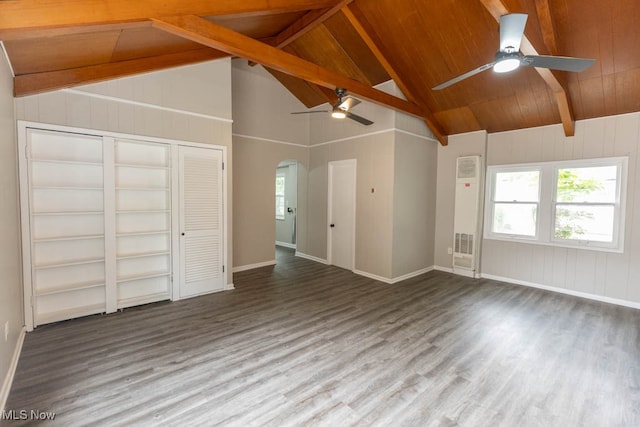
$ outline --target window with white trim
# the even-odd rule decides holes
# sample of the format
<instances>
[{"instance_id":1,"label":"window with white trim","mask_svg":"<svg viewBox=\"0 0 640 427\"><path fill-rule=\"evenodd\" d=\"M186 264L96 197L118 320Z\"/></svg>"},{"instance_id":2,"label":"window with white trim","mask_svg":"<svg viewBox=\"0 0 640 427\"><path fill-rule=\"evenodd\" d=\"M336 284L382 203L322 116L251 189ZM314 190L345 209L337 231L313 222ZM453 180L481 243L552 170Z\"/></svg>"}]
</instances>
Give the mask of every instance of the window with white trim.
<instances>
[{"instance_id":1,"label":"window with white trim","mask_svg":"<svg viewBox=\"0 0 640 427\"><path fill-rule=\"evenodd\" d=\"M285 175L278 173L275 179L275 213L276 219L283 220L285 219Z\"/></svg>"},{"instance_id":2,"label":"window with white trim","mask_svg":"<svg viewBox=\"0 0 640 427\"><path fill-rule=\"evenodd\" d=\"M516 241L568 247L574 247L619 252L623 251L627 158L603 158L599 159L564 161L488 167L486 193L485 238Z\"/></svg>"}]
</instances>

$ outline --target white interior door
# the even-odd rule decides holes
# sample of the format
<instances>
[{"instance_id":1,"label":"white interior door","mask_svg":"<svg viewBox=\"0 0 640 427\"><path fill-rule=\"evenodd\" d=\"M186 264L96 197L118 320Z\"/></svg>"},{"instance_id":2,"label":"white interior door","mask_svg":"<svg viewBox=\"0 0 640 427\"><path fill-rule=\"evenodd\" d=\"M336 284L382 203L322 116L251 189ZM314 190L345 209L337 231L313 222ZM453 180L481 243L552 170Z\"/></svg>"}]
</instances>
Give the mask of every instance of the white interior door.
<instances>
[{"instance_id":1,"label":"white interior door","mask_svg":"<svg viewBox=\"0 0 640 427\"><path fill-rule=\"evenodd\" d=\"M328 260L329 264L351 270L354 268L355 250L355 219L356 159L329 162L328 190L329 188L328 213L329 226L328 237Z\"/></svg>"},{"instance_id":2,"label":"white interior door","mask_svg":"<svg viewBox=\"0 0 640 427\"><path fill-rule=\"evenodd\" d=\"M224 289L223 254L223 204L222 181L222 150L179 146L180 214L180 265L179 290L180 298L189 297Z\"/></svg>"}]
</instances>

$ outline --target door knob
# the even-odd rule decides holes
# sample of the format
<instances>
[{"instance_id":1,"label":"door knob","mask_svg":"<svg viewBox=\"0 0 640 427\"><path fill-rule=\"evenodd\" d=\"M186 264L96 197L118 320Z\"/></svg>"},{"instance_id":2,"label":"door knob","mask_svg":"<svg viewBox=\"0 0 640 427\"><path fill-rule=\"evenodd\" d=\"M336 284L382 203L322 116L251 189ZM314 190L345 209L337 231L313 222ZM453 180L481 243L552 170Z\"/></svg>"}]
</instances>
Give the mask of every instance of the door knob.
<instances>
[{"instance_id":1,"label":"door knob","mask_svg":"<svg viewBox=\"0 0 640 427\"><path fill-rule=\"evenodd\" d=\"M333 228L335 227L335 224L330 224L330 227Z\"/></svg>"}]
</instances>

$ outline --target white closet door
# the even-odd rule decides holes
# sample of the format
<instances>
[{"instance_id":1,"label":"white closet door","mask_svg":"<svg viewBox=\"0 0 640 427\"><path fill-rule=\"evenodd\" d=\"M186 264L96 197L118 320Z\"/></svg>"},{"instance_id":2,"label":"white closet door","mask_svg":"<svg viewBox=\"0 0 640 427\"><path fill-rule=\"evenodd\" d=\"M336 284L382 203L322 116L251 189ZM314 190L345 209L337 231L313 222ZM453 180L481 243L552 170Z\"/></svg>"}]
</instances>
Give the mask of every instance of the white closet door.
<instances>
[{"instance_id":1,"label":"white closet door","mask_svg":"<svg viewBox=\"0 0 640 427\"><path fill-rule=\"evenodd\" d=\"M180 208L180 275L179 290L181 298L188 297L224 289L223 258L223 233L222 154L221 150L179 146Z\"/></svg>"},{"instance_id":2,"label":"white closet door","mask_svg":"<svg viewBox=\"0 0 640 427\"><path fill-rule=\"evenodd\" d=\"M27 305L27 315L32 314L35 325L106 311L105 270L105 228L103 143L102 138L78 134L28 129L26 143L28 156L29 226L30 251L24 262L30 262L31 288L31 306Z\"/></svg>"}]
</instances>

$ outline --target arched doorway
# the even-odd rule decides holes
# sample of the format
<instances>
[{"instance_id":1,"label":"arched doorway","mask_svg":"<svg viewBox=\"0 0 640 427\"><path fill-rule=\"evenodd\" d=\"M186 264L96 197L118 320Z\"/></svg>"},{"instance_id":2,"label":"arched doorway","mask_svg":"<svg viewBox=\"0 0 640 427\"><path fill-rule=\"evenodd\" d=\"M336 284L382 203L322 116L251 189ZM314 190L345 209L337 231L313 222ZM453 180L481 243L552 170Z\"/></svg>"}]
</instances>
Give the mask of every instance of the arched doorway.
<instances>
[{"instance_id":1,"label":"arched doorway","mask_svg":"<svg viewBox=\"0 0 640 427\"><path fill-rule=\"evenodd\" d=\"M279 163L276 169L275 180L275 245L290 248L295 250L297 242L297 222L298 200L298 161L286 160Z\"/></svg>"}]
</instances>

